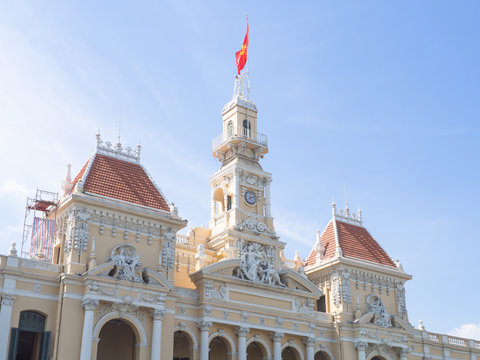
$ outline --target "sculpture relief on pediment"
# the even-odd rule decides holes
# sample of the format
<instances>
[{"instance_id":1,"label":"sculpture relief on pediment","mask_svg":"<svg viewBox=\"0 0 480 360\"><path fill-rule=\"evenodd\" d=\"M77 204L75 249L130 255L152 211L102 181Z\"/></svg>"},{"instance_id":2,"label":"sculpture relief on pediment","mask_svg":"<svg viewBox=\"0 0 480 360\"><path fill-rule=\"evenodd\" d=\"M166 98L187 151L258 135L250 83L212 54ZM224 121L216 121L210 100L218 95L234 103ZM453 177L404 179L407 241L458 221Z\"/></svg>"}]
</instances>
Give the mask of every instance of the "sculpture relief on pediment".
<instances>
[{"instance_id":1,"label":"sculpture relief on pediment","mask_svg":"<svg viewBox=\"0 0 480 360\"><path fill-rule=\"evenodd\" d=\"M233 275L241 279L248 280L259 283L285 287L286 285L281 281L279 273L275 268L276 252L274 247L251 242L239 242L239 256L241 260L240 266L234 269Z\"/></svg>"}]
</instances>

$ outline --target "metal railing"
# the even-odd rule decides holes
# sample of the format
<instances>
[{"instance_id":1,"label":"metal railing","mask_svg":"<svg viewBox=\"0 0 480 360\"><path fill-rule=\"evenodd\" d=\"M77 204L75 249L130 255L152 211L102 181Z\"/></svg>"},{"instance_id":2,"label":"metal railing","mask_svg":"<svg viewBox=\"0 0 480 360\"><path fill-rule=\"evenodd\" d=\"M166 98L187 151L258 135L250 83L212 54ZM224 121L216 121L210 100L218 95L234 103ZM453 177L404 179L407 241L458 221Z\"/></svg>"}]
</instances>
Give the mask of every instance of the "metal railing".
<instances>
[{"instance_id":1,"label":"metal railing","mask_svg":"<svg viewBox=\"0 0 480 360\"><path fill-rule=\"evenodd\" d=\"M231 139L244 139L256 144L267 147L267 136L261 133L256 133L247 128L242 128L239 134L233 132L233 129L229 129L226 134L221 134L212 140L212 150L216 149L226 142Z\"/></svg>"}]
</instances>

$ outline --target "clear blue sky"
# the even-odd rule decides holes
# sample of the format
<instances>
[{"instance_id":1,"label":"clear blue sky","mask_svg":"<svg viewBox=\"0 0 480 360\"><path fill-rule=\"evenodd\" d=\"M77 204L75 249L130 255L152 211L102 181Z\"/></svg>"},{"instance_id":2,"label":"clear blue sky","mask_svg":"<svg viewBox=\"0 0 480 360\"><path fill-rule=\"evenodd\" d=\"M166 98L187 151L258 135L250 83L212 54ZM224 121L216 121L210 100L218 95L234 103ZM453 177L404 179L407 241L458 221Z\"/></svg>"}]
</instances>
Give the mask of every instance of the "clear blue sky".
<instances>
[{"instance_id":1,"label":"clear blue sky","mask_svg":"<svg viewBox=\"0 0 480 360\"><path fill-rule=\"evenodd\" d=\"M480 55L480 3L476 1L341 1L267 2L124 1L110 2L20 1L3 3L0 18L0 155L3 166L0 175L0 252L5 253L11 241L20 242L26 196L39 188L58 191L68 161L76 173L94 149L95 133L99 127L105 140L115 140L120 126L124 144L134 146L140 137L143 147L143 162L171 201L175 202L192 227L207 223L209 215L209 177L220 165L210 154L211 140L221 132L221 108L231 97L235 70L234 53L241 47L245 31L245 14L249 13L250 27L249 65L251 74L251 96L259 108L259 131L268 135L270 152L261 165L273 173L272 210L281 239L287 243L287 255L291 257L296 249L306 258L314 242L316 228L323 229L329 219L332 196L342 205L346 187L350 208L362 206L365 226L393 258L398 259L414 278L406 287L410 320L415 326L421 318L429 331L448 332L465 324L478 324L470 335L480 334L479 233L475 225L479 221Z\"/></svg>"}]
</instances>

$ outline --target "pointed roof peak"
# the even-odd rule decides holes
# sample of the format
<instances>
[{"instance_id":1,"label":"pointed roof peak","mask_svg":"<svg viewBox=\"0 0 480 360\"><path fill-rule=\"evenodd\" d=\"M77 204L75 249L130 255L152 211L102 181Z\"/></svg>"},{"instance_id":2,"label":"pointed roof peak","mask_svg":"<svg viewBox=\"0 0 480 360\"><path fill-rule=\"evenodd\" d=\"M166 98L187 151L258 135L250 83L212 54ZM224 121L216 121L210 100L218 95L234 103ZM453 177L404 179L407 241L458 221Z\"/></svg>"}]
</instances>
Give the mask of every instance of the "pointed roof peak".
<instances>
[{"instance_id":1,"label":"pointed roof peak","mask_svg":"<svg viewBox=\"0 0 480 360\"><path fill-rule=\"evenodd\" d=\"M94 154L89 159L82 168L72 183L72 190L78 191L90 195L95 195L143 206L175 214L179 213L174 204L170 205L166 197L145 168L140 162L140 143L135 152L129 147L123 148L119 138L117 143L114 148L110 142L103 143L99 131L96 135L96 145Z\"/></svg>"}]
</instances>

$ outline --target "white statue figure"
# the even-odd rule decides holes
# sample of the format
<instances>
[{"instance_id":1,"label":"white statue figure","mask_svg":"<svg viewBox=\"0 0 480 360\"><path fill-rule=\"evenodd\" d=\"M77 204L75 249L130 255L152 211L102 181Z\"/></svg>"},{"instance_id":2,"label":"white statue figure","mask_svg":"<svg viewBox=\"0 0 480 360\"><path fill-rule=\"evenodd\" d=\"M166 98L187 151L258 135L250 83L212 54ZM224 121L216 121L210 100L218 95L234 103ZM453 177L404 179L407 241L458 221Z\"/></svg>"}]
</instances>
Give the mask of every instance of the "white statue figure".
<instances>
[{"instance_id":1,"label":"white statue figure","mask_svg":"<svg viewBox=\"0 0 480 360\"><path fill-rule=\"evenodd\" d=\"M140 260L140 256L137 255L134 247L128 244L124 244L117 247L113 250L109 260L114 261L115 265L114 272L113 270L112 275L110 275L122 280L126 280L136 282L141 282L141 277L137 273L137 267L141 266Z\"/></svg>"},{"instance_id":2,"label":"white statue figure","mask_svg":"<svg viewBox=\"0 0 480 360\"><path fill-rule=\"evenodd\" d=\"M369 311L373 313L373 322L377 325L387 327L392 327L392 316L386 312L386 308L382 301L378 296L372 294L367 296L366 301L367 302Z\"/></svg>"},{"instance_id":3,"label":"white statue figure","mask_svg":"<svg viewBox=\"0 0 480 360\"><path fill-rule=\"evenodd\" d=\"M251 281L284 287L285 285L281 281L278 271L274 267L274 261L268 258L265 247L257 243L248 243L248 244L241 246L240 253L241 261L239 267L234 270L234 276Z\"/></svg>"}]
</instances>

